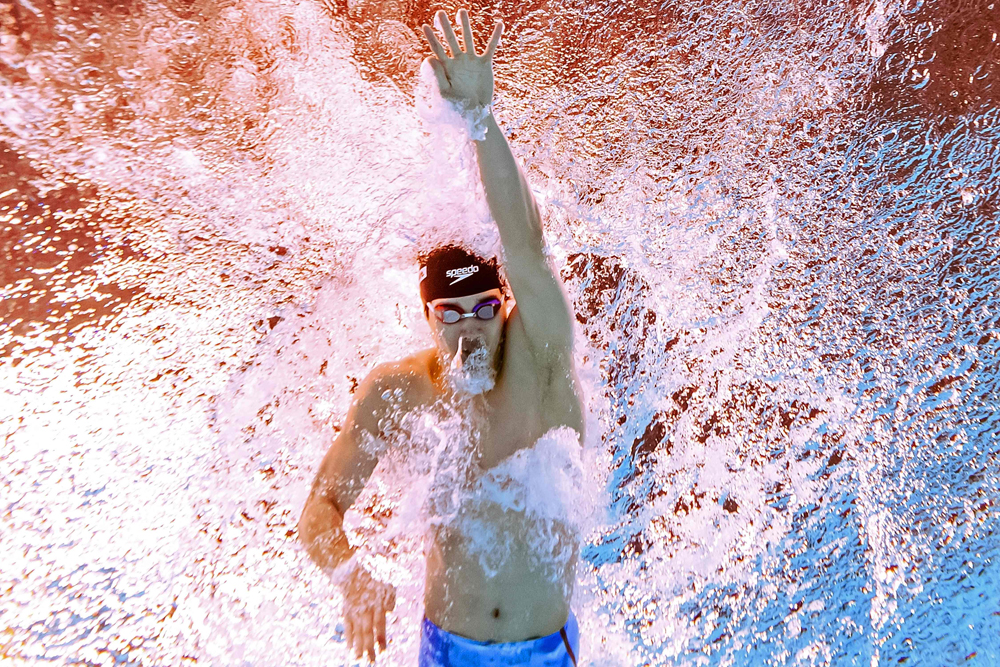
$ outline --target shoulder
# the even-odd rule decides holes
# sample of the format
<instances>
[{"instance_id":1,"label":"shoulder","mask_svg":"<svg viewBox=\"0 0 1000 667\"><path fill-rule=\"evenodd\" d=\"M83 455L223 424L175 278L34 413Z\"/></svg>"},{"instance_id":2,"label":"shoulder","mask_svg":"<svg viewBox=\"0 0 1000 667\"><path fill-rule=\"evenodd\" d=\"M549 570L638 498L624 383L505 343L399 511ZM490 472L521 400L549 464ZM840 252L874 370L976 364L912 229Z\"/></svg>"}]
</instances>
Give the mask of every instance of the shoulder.
<instances>
[{"instance_id":1,"label":"shoulder","mask_svg":"<svg viewBox=\"0 0 1000 667\"><path fill-rule=\"evenodd\" d=\"M370 412L379 413L404 407L414 407L425 400L431 386L429 371L429 355L432 351L423 351L398 360L381 363L372 369L359 388L356 402Z\"/></svg>"}]
</instances>

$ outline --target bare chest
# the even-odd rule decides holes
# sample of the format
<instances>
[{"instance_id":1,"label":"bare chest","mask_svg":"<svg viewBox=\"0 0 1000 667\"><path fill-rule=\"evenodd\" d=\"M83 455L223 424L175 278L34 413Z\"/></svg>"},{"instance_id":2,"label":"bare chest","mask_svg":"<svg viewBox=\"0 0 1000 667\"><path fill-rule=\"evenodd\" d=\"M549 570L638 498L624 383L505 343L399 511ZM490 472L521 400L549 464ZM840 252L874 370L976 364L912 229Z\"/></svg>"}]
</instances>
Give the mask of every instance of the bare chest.
<instances>
[{"instance_id":1,"label":"bare chest","mask_svg":"<svg viewBox=\"0 0 1000 667\"><path fill-rule=\"evenodd\" d=\"M474 439L477 443L477 459L481 468L487 470L493 467L519 450L533 445L546 431L540 398L533 388L524 387L520 395L506 396L493 396L478 420L478 433L474 434ZM530 397L536 400L524 400Z\"/></svg>"},{"instance_id":2,"label":"bare chest","mask_svg":"<svg viewBox=\"0 0 1000 667\"><path fill-rule=\"evenodd\" d=\"M523 354L512 359L499 379L496 388L488 393L480 405L479 419L475 419L478 432L473 439L476 443L479 465L484 470L490 469L519 450L532 446L555 425L573 425L558 400L558 392L554 392L527 356Z\"/></svg>"}]
</instances>

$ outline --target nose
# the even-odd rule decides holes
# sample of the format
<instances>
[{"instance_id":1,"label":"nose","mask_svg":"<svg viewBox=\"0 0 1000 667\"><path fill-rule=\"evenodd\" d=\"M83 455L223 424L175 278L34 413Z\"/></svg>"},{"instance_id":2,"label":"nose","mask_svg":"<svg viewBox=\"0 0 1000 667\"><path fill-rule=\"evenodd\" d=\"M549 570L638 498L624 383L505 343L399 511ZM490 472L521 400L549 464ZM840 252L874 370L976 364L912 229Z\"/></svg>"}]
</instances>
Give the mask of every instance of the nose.
<instances>
[{"instance_id":1,"label":"nose","mask_svg":"<svg viewBox=\"0 0 1000 667\"><path fill-rule=\"evenodd\" d=\"M478 332L482 332L484 328L484 322L476 317L466 317L455 324L460 335L472 335Z\"/></svg>"},{"instance_id":2,"label":"nose","mask_svg":"<svg viewBox=\"0 0 1000 667\"><path fill-rule=\"evenodd\" d=\"M453 325L450 338L452 339L454 352L458 352L461 339L465 339L470 341L476 339L486 339L481 326L468 320L464 320Z\"/></svg>"}]
</instances>

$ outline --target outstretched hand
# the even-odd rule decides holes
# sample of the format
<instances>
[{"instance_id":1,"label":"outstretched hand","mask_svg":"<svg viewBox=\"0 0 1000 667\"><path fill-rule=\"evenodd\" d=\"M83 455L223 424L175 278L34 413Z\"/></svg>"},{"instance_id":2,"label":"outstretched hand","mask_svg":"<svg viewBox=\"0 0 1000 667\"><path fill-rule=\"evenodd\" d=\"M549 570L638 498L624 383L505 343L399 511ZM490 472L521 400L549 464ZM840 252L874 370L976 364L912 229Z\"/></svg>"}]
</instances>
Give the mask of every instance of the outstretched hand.
<instances>
[{"instance_id":1,"label":"outstretched hand","mask_svg":"<svg viewBox=\"0 0 1000 667\"><path fill-rule=\"evenodd\" d=\"M492 60L503 31L502 21L497 21L485 53L481 56L476 54L468 11L462 8L458 13L458 19L461 24L465 51L460 46L457 37L445 12L440 10L436 16L450 48L450 58L431 26L424 24L423 29L434 55L427 59L434 71L442 96L467 108L484 107L492 103L494 87Z\"/></svg>"}]
</instances>

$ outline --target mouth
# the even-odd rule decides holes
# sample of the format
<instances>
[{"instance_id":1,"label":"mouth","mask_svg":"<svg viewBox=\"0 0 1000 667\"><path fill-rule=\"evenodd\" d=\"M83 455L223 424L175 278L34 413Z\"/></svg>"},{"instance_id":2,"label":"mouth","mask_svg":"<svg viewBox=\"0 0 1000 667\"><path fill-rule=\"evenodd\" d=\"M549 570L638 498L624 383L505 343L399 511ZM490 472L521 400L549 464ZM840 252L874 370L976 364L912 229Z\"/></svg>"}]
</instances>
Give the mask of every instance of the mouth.
<instances>
[{"instance_id":1,"label":"mouth","mask_svg":"<svg viewBox=\"0 0 1000 667\"><path fill-rule=\"evenodd\" d=\"M493 371L489 351L483 339L478 337L463 337L459 339L458 349L450 365L450 375L455 386L466 393L478 394L493 388Z\"/></svg>"},{"instance_id":2,"label":"mouth","mask_svg":"<svg viewBox=\"0 0 1000 667\"><path fill-rule=\"evenodd\" d=\"M466 337L464 336L459 338L458 351L455 356L460 359L463 366L473 357L481 352L486 352L485 342L480 337Z\"/></svg>"}]
</instances>

